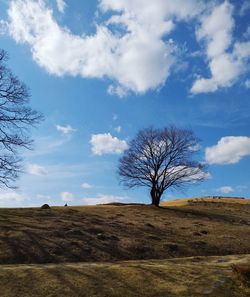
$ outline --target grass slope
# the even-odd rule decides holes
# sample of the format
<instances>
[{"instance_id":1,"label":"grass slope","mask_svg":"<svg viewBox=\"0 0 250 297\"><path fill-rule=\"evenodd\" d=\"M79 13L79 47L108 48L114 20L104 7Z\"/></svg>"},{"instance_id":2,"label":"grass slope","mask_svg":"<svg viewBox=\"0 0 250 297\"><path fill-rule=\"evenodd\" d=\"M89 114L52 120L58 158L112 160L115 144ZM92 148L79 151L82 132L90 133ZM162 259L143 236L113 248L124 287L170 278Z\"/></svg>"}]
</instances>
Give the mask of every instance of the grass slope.
<instances>
[{"instance_id":1,"label":"grass slope","mask_svg":"<svg viewBox=\"0 0 250 297\"><path fill-rule=\"evenodd\" d=\"M200 199L197 203L191 200L181 205L173 205L160 208L139 205L127 206L60 207L56 207L49 210L44 210L36 208L24 209L0 209L0 264L46 263L116 261L125 260L156 259L172 258L192 256L199 256L241 254L250 254L250 204L237 203L229 203L221 198L219 204Z\"/></svg>"},{"instance_id":2,"label":"grass slope","mask_svg":"<svg viewBox=\"0 0 250 297\"><path fill-rule=\"evenodd\" d=\"M197 296L224 297L245 297L250 296L250 290L240 282L237 277L232 271L231 264L250 261L250 255L240 256L212 257L200 257L166 260L133 261L113 263L94 263L35 265L2 265L0 269L0 284L2 297L32 297L30 296L43 297L62 296L69 297L116 297L135 297L146 296L163 297L193 297Z\"/></svg>"}]
</instances>

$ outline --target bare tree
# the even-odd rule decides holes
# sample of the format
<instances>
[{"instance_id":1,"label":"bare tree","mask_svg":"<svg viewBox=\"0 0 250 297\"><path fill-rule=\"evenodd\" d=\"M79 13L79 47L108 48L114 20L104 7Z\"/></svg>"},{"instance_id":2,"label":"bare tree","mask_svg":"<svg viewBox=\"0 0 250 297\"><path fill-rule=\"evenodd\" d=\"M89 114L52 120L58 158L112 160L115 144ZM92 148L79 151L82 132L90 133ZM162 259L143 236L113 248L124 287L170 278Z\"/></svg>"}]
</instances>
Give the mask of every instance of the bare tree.
<instances>
[{"instance_id":1,"label":"bare tree","mask_svg":"<svg viewBox=\"0 0 250 297\"><path fill-rule=\"evenodd\" d=\"M31 148L32 141L28 136L28 131L30 127L35 125L42 119L42 115L28 106L30 94L25 84L22 83L11 71L6 65L7 55L6 51L0 50L0 187L13 187L13 182L17 179L21 169L20 163L21 159L19 156L19 148Z\"/></svg>"},{"instance_id":2,"label":"bare tree","mask_svg":"<svg viewBox=\"0 0 250 297\"><path fill-rule=\"evenodd\" d=\"M118 174L122 183L129 188L140 186L145 186L149 188L152 202L153 205L159 206L162 195L168 188L179 188L185 185L196 183L205 179L207 175L204 170L204 165L193 159L194 155L199 151L199 141L191 130L179 129L173 126L168 128L160 129L149 128L139 131L136 137L130 143L129 148L124 153L119 162Z\"/></svg>"}]
</instances>

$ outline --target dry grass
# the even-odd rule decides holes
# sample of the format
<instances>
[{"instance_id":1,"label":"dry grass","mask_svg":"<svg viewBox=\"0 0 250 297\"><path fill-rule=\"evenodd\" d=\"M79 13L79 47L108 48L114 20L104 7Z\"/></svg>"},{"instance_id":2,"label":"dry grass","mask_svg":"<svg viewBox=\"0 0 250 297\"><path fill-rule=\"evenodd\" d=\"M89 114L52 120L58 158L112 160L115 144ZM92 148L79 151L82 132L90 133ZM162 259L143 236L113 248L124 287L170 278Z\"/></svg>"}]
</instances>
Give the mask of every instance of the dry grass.
<instances>
[{"instance_id":1,"label":"dry grass","mask_svg":"<svg viewBox=\"0 0 250 297\"><path fill-rule=\"evenodd\" d=\"M239 263L243 260L250 259L250 255L240 256L214 257L198 257L168 260L148 261L133 261L114 263L94 263L35 265L11 265L7 266L3 265L0 270L0 275L1 297L14 297L18 296L25 297L50 297L54 296L77 297L153 297L193 297L197 296L224 297L245 297L249 296L249 290L245 287L243 287L233 273L231 267L232 263Z\"/></svg>"},{"instance_id":2,"label":"dry grass","mask_svg":"<svg viewBox=\"0 0 250 297\"><path fill-rule=\"evenodd\" d=\"M0 209L0 264L37 263L49 263L128 260L173 258L189 256L197 256L243 254L250 253L250 204L230 203L211 203L205 201L201 203L191 202L183 206L157 208L150 206L106 206L84 207L57 207L47 210L35 208L25 209Z\"/></svg>"},{"instance_id":3,"label":"dry grass","mask_svg":"<svg viewBox=\"0 0 250 297\"><path fill-rule=\"evenodd\" d=\"M116 206L111 205L78 207L55 207L46 210L38 208L20 209L0 209L0 265L0 277L1 297L61 296L80 297L135 297L194 297L198 296L223 297L245 297L250 296L249 288L245 285L248 281L249 269L244 263L250 263L250 251L250 203L237 199L228 201L228 199L193 199L169 203L159 208L144 205ZM188 259L180 257L194 256ZM239 256L222 256L237 254ZM171 258L167 260L151 260ZM211 255L220 257L207 257Z\"/></svg>"},{"instance_id":4,"label":"dry grass","mask_svg":"<svg viewBox=\"0 0 250 297\"><path fill-rule=\"evenodd\" d=\"M249 205L250 203L250 199L246 199L239 197L224 197L216 196L212 196L210 197L201 197L189 198L174 200L163 202L162 201L161 205L166 207L171 206L183 206L188 205L191 203L202 203L209 202L216 203L224 203L241 204L245 204Z\"/></svg>"}]
</instances>

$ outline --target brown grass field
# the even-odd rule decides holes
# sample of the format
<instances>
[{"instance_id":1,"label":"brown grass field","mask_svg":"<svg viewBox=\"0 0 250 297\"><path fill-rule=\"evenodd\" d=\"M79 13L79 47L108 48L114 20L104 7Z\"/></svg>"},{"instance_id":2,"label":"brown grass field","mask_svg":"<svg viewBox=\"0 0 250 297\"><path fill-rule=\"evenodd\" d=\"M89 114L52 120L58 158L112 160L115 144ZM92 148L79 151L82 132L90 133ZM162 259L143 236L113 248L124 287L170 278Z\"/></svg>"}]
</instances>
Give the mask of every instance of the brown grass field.
<instances>
[{"instance_id":1,"label":"brown grass field","mask_svg":"<svg viewBox=\"0 0 250 297\"><path fill-rule=\"evenodd\" d=\"M239 261L249 261L250 247L250 199L219 198L190 198L188 199L162 203L161 208L145 205L113 205L70 207L53 207L47 211L39 208L7 209L0 209L0 272L1 296L150 296L160 297L175 296L250 296L248 290L236 276L231 267L232 263ZM219 256L214 258L208 256Z\"/></svg>"},{"instance_id":2,"label":"brown grass field","mask_svg":"<svg viewBox=\"0 0 250 297\"><path fill-rule=\"evenodd\" d=\"M1 297L55 297L59 296L76 297L182 297L200 297L204 296L213 297L245 297L250 296L250 290L239 278L232 270L232 265L250 263L250 255L241 255L237 256L203 257L182 258L167 260L149 260L131 261L111 263L80 263L58 264L22 265L3 265L0 269L0 275Z\"/></svg>"}]
</instances>

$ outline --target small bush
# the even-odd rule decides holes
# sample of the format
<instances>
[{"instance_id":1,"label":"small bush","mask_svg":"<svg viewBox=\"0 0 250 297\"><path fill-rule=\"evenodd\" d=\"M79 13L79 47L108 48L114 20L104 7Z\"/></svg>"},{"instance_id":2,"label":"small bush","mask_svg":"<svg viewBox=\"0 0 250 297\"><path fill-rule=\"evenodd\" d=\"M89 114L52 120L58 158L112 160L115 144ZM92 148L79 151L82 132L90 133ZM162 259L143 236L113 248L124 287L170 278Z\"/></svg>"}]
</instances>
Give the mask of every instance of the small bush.
<instances>
[{"instance_id":1,"label":"small bush","mask_svg":"<svg viewBox=\"0 0 250 297\"><path fill-rule=\"evenodd\" d=\"M45 204L41 206L41 209L50 209L50 206L47 204Z\"/></svg>"}]
</instances>

